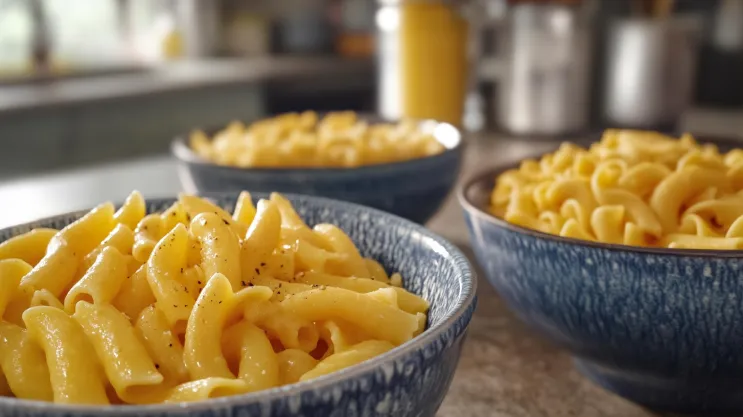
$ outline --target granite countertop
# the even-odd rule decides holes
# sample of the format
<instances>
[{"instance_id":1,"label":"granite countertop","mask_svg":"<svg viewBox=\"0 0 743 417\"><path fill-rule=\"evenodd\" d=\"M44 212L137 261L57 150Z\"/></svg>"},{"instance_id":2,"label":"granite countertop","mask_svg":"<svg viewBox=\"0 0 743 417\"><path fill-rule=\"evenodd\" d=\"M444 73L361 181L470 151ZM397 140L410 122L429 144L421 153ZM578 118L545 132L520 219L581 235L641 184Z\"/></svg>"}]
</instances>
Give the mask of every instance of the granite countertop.
<instances>
[{"instance_id":1,"label":"granite countertop","mask_svg":"<svg viewBox=\"0 0 743 417\"><path fill-rule=\"evenodd\" d=\"M569 355L540 339L512 315L481 274L479 289L479 304L471 324L461 360L450 391L439 412L439 417L536 417L540 416L561 417L634 417L653 416L649 412L599 388L581 376L573 367ZM174 195L180 188L174 162L168 155L30 178L0 184L0 227L56 213L89 207L103 200L121 200L133 189L138 189L148 197ZM540 143L489 136L468 139L463 177L500 162L519 159L554 147L556 143ZM428 227L456 244L472 259L466 229L456 196L452 195ZM729 134L738 132L740 122L726 125L726 129L720 129L720 119L703 114L698 125L710 126L712 134ZM732 120L742 120L727 115Z\"/></svg>"}]
</instances>

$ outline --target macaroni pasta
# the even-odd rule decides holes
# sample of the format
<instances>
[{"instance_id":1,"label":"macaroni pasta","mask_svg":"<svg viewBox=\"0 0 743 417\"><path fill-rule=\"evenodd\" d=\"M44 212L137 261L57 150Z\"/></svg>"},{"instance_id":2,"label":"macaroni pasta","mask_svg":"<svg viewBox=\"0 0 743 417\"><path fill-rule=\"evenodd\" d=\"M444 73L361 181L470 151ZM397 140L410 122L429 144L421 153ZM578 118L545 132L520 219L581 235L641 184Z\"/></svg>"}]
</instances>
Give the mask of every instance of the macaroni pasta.
<instances>
[{"instance_id":1,"label":"macaroni pasta","mask_svg":"<svg viewBox=\"0 0 743 417\"><path fill-rule=\"evenodd\" d=\"M491 196L491 213L513 224L565 237L636 246L700 249L743 249L743 150L737 149L722 154L713 144L699 144L688 133L677 139L653 132L622 130L607 130L599 142L586 149L565 142L555 153L545 155L539 160L524 160L517 169L506 171L499 176Z\"/></svg>"},{"instance_id":2,"label":"macaroni pasta","mask_svg":"<svg viewBox=\"0 0 743 417\"><path fill-rule=\"evenodd\" d=\"M425 327L428 302L400 287L399 274L390 278L380 264L362 256L344 231L328 223L309 228L279 193L254 205L249 192L241 193L233 215L207 200L183 194L166 212L146 214L144 198L135 191L118 210L106 202L61 230L37 229L0 244L0 395L70 404L142 404L192 401L251 392L315 378L373 358L418 335Z\"/></svg>"},{"instance_id":3,"label":"macaroni pasta","mask_svg":"<svg viewBox=\"0 0 743 417\"><path fill-rule=\"evenodd\" d=\"M422 130L416 121L405 121L395 124L369 124L361 120L352 112L334 112L319 120L316 113L308 111L300 114L291 113L256 122L247 127L239 122L234 122L218 133L210 140L203 131L192 132L189 145L201 157L221 165L244 167L349 167L402 161L434 155L443 152L446 148L430 133Z\"/></svg>"}]
</instances>

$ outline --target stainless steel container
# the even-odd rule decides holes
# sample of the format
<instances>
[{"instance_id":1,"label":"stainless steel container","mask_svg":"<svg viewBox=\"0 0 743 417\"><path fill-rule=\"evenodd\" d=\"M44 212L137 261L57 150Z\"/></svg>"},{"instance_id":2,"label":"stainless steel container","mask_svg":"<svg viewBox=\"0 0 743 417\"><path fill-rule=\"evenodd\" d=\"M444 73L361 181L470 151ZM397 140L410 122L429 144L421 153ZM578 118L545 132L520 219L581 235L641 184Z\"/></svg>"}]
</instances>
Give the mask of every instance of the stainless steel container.
<instances>
[{"instance_id":1,"label":"stainless steel container","mask_svg":"<svg viewBox=\"0 0 743 417\"><path fill-rule=\"evenodd\" d=\"M185 52L187 57L192 58L201 58L214 56L220 47L221 40L220 25L220 14L221 0L179 0L173 3L176 5L176 13L182 27L185 43Z\"/></svg>"},{"instance_id":2,"label":"stainless steel container","mask_svg":"<svg viewBox=\"0 0 743 417\"><path fill-rule=\"evenodd\" d=\"M627 127L651 129L673 129L690 104L698 51L699 26L697 21L690 19L671 19L667 20L623 20L614 22L610 27L608 37L606 76L604 91L604 119L611 127Z\"/></svg>"},{"instance_id":3,"label":"stainless steel container","mask_svg":"<svg viewBox=\"0 0 743 417\"><path fill-rule=\"evenodd\" d=\"M395 3L381 3L375 17L377 29L377 38L376 47L378 86L377 101L377 109L381 116L391 120L398 119L402 116L400 64L400 44L399 40L400 18L400 10Z\"/></svg>"},{"instance_id":4,"label":"stainless steel container","mask_svg":"<svg viewBox=\"0 0 743 417\"><path fill-rule=\"evenodd\" d=\"M589 121L589 88L591 71L589 11L580 7L556 4L520 4L512 8L506 21L501 40L503 71L497 93L496 120L500 127L512 133L522 135L556 136L580 132L587 129Z\"/></svg>"}]
</instances>

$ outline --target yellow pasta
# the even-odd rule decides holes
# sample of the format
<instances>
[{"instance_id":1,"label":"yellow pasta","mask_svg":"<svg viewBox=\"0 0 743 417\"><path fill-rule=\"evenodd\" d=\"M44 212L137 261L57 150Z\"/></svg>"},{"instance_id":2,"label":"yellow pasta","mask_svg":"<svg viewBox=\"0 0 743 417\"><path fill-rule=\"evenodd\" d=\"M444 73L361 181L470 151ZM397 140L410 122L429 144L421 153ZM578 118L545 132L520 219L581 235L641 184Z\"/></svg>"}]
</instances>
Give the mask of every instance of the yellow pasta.
<instances>
[{"instance_id":1,"label":"yellow pasta","mask_svg":"<svg viewBox=\"0 0 743 417\"><path fill-rule=\"evenodd\" d=\"M401 344L411 339L418 326L417 320L415 316L376 300L366 295L339 288L327 287L306 291L287 298L281 302L283 308L290 313L315 321L333 319L343 319L355 325L375 338L388 341L395 344ZM369 317L372 313L374 318Z\"/></svg>"},{"instance_id":2,"label":"yellow pasta","mask_svg":"<svg viewBox=\"0 0 743 417\"><path fill-rule=\"evenodd\" d=\"M162 238L153 251L147 263L147 278L159 309L163 311L171 326L184 325L189 318L194 302L194 295L189 293L187 289L182 283L181 277L186 266L188 239L188 232L183 224L179 224Z\"/></svg>"},{"instance_id":3,"label":"yellow pasta","mask_svg":"<svg viewBox=\"0 0 743 417\"><path fill-rule=\"evenodd\" d=\"M338 112L330 113L320 120L315 112L306 112L299 114L291 113L256 122L247 127L235 121L216 134L211 141L201 130L191 133L190 144L193 151L203 158L219 164L245 167L351 167L400 161L434 155L444 152L445 148L428 129L412 121L404 121L397 124L382 123L370 125L358 119L354 112Z\"/></svg>"},{"instance_id":4,"label":"yellow pasta","mask_svg":"<svg viewBox=\"0 0 743 417\"><path fill-rule=\"evenodd\" d=\"M135 323L135 329L143 341L145 346L155 363L156 367L163 376L166 383L178 384L187 381L189 377L189 372L183 360L183 346L176 334L172 331L165 317L159 309L152 305L143 310Z\"/></svg>"},{"instance_id":5,"label":"yellow pasta","mask_svg":"<svg viewBox=\"0 0 743 417\"><path fill-rule=\"evenodd\" d=\"M136 334L128 318L109 304L95 305L81 300L77 306L73 317L81 326L87 337L91 342L97 355L100 359L107 378L114 388L120 398L124 400L140 395L152 386L158 385L163 381L163 377L158 371Z\"/></svg>"},{"instance_id":6,"label":"yellow pasta","mask_svg":"<svg viewBox=\"0 0 743 417\"><path fill-rule=\"evenodd\" d=\"M246 392L246 386L245 382L239 379L213 377L197 380L187 382L176 387L170 392L163 402L168 403L175 403L197 401L226 396L240 394Z\"/></svg>"},{"instance_id":7,"label":"yellow pasta","mask_svg":"<svg viewBox=\"0 0 743 417\"><path fill-rule=\"evenodd\" d=\"M20 259L6 259L0 261L0 318L4 316L7 306L16 296L22 278L32 270L32 266Z\"/></svg>"},{"instance_id":8,"label":"yellow pasta","mask_svg":"<svg viewBox=\"0 0 743 417\"><path fill-rule=\"evenodd\" d=\"M64 309L63 303L59 300L51 293L47 290L43 289L42 290L38 290L33 293L30 304L31 307L38 306L48 306L60 309Z\"/></svg>"},{"instance_id":9,"label":"yellow pasta","mask_svg":"<svg viewBox=\"0 0 743 417\"><path fill-rule=\"evenodd\" d=\"M133 256L139 261L143 263L147 261L154 248L157 243L167 231L164 227L161 216L157 214L149 214L139 221L134 231L134 241L132 251Z\"/></svg>"},{"instance_id":10,"label":"yellow pasta","mask_svg":"<svg viewBox=\"0 0 743 417\"><path fill-rule=\"evenodd\" d=\"M240 253L241 249L239 239L230 228L216 213L200 213L191 221L190 230L191 234L199 240L201 248L201 267L206 277L211 277L218 273L226 276L231 283L233 288L239 288L242 277L240 270Z\"/></svg>"},{"instance_id":11,"label":"yellow pasta","mask_svg":"<svg viewBox=\"0 0 743 417\"><path fill-rule=\"evenodd\" d=\"M119 291L123 282L127 277L128 271L126 258L114 247L105 247L98 256L95 262L85 274L69 291L64 300L64 307L67 312L73 313L78 302L81 301L86 301L98 304L111 302Z\"/></svg>"},{"instance_id":12,"label":"yellow pasta","mask_svg":"<svg viewBox=\"0 0 743 417\"><path fill-rule=\"evenodd\" d=\"M223 328L226 322L229 311L233 308L234 297L229 281L222 275L218 275L210 279L198 300L189 319L185 343L184 360L191 376L194 379L201 379L211 377L233 378L221 348L221 339Z\"/></svg>"},{"instance_id":13,"label":"yellow pasta","mask_svg":"<svg viewBox=\"0 0 743 417\"><path fill-rule=\"evenodd\" d=\"M244 319L255 324L266 331L269 336L281 342L282 346L289 349L298 349L307 352L313 351L316 347L319 339L319 335L314 323L300 316L294 315L288 312L282 307L280 303L265 301L261 303L251 303L247 305L244 311Z\"/></svg>"},{"instance_id":14,"label":"yellow pasta","mask_svg":"<svg viewBox=\"0 0 743 417\"><path fill-rule=\"evenodd\" d=\"M122 283L118 293L112 302L115 307L133 319L139 316L140 312L148 306L156 302L156 301L148 281L147 274L147 265L141 265L138 270L132 274Z\"/></svg>"},{"instance_id":15,"label":"yellow pasta","mask_svg":"<svg viewBox=\"0 0 743 417\"><path fill-rule=\"evenodd\" d=\"M553 153L544 155L539 161L524 160L519 168L503 172L497 179L490 198L492 214L517 225L565 237L635 246L695 249L739 249L743 231L743 150L735 149L723 154L712 144L697 144L691 135L686 134L678 139L653 132L626 130L607 130L599 142L586 149L567 143Z\"/></svg>"},{"instance_id":16,"label":"yellow pasta","mask_svg":"<svg viewBox=\"0 0 743 417\"><path fill-rule=\"evenodd\" d=\"M253 203L252 198L249 192L243 190L240 194L236 203L234 211L233 218L235 221L247 226L251 224L254 218L256 213L256 209Z\"/></svg>"},{"instance_id":17,"label":"yellow pasta","mask_svg":"<svg viewBox=\"0 0 743 417\"><path fill-rule=\"evenodd\" d=\"M114 219L116 222L125 226L130 230L135 229L146 213L146 207L144 197L137 191L133 191L127 198L119 210L114 215Z\"/></svg>"},{"instance_id":18,"label":"yellow pasta","mask_svg":"<svg viewBox=\"0 0 743 417\"><path fill-rule=\"evenodd\" d=\"M34 266L43 258L46 253L47 247L52 238L56 235L58 231L54 229L40 228L12 238L4 242L0 243L0 260L5 259L20 259L33 266Z\"/></svg>"},{"instance_id":19,"label":"yellow pasta","mask_svg":"<svg viewBox=\"0 0 743 417\"><path fill-rule=\"evenodd\" d=\"M240 258L242 262L241 268L242 274L242 281L252 282L261 272L261 268L265 266L265 262L271 255L279 243L280 232L282 219L279 211L276 207L275 203L265 200L261 200L258 204L255 217L242 243Z\"/></svg>"},{"instance_id":20,"label":"yellow pasta","mask_svg":"<svg viewBox=\"0 0 743 417\"><path fill-rule=\"evenodd\" d=\"M24 322L31 336L41 347L44 352L49 370L54 402L58 403L79 404L108 404L109 402L95 352L79 324L63 311L52 307L32 307L24 312L23 317Z\"/></svg>"},{"instance_id":21,"label":"yellow pasta","mask_svg":"<svg viewBox=\"0 0 743 417\"><path fill-rule=\"evenodd\" d=\"M187 402L257 391L314 378L363 362L404 343L425 330L429 302L403 289L400 273L389 274L378 261L363 257L348 235L332 224L306 225L287 199L276 193L254 205L249 193L242 192L233 215L205 199L185 194L163 212L146 214L144 198L135 190L117 212L110 203L102 204L61 230L38 229L0 243L0 395L66 404L112 405ZM684 217L702 222L723 208L700 205ZM341 118L321 126L325 133L353 120ZM743 234L742 220L731 231ZM690 159L689 164L703 163Z\"/></svg>"},{"instance_id":22,"label":"yellow pasta","mask_svg":"<svg viewBox=\"0 0 743 417\"><path fill-rule=\"evenodd\" d=\"M244 321L229 328L224 334L228 336L227 347L226 354L237 357L238 368L237 376L245 382L247 392L251 392L278 386L280 382L279 364L276 353L268 337L265 332L250 322Z\"/></svg>"},{"instance_id":23,"label":"yellow pasta","mask_svg":"<svg viewBox=\"0 0 743 417\"><path fill-rule=\"evenodd\" d=\"M193 218L202 213L213 213L220 217L224 223L230 226L238 237L242 238L245 236L248 226L234 220L230 214L220 207L205 199L190 195L182 194L179 197L179 202L184 208L188 218L194 219Z\"/></svg>"},{"instance_id":24,"label":"yellow pasta","mask_svg":"<svg viewBox=\"0 0 743 417\"><path fill-rule=\"evenodd\" d=\"M327 267L334 272L349 276L365 278L371 277L366 263L357 250L355 245L347 235L336 226L328 224L319 224L312 229L321 236L325 237L330 244L333 251L344 256L339 260L330 259Z\"/></svg>"},{"instance_id":25,"label":"yellow pasta","mask_svg":"<svg viewBox=\"0 0 743 417\"><path fill-rule=\"evenodd\" d=\"M300 377L300 381L304 381L328 374L372 358L393 349L394 345L386 341L376 340L370 340L351 347L344 351L331 355L319 362L317 366Z\"/></svg>"},{"instance_id":26,"label":"yellow pasta","mask_svg":"<svg viewBox=\"0 0 743 417\"><path fill-rule=\"evenodd\" d=\"M107 247L112 247L118 250L122 254L126 255L131 254L134 243L134 233L129 227L123 224L118 224L106 238L102 241L100 245L84 257L81 269L86 270L91 267L96 260L99 254Z\"/></svg>"},{"instance_id":27,"label":"yellow pasta","mask_svg":"<svg viewBox=\"0 0 743 417\"><path fill-rule=\"evenodd\" d=\"M53 397L49 371L44 353L40 346L31 339L27 331L16 325L0 321L0 367L7 380L8 385L15 396L19 398L51 401Z\"/></svg>"},{"instance_id":28,"label":"yellow pasta","mask_svg":"<svg viewBox=\"0 0 743 417\"><path fill-rule=\"evenodd\" d=\"M312 272L298 273L292 281L312 285L321 285L342 288L362 293L367 293L375 291L382 288L390 288L387 284L376 280L360 278L339 276L311 271ZM401 288L393 287L398 296L398 301L401 309L412 314L427 311L429 306L427 301Z\"/></svg>"},{"instance_id":29,"label":"yellow pasta","mask_svg":"<svg viewBox=\"0 0 743 417\"><path fill-rule=\"evenodd\" d=\"M287 349L277 354L277 358L279 369L280 380L282 384L288 384L298 382L302 376L317 366L318 361L308 353L297 349Z\"/></svg>"}]
</instances>

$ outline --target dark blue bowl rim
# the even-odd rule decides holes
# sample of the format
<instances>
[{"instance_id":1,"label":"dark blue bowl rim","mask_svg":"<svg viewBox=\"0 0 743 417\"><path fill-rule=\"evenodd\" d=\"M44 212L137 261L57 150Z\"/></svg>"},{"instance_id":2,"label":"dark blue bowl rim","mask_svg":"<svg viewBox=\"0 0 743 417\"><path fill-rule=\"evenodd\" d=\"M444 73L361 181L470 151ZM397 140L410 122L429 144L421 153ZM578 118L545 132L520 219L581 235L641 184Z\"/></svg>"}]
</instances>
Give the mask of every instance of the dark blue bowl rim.
<instances>
[{"instance_id":1,"label":"dark blue bowl rim","mask_svg":"<svg viewBox=\"0 0 743 417\"><path fill-rule=\"evenodd\" d=\"M743 250L680 249L644 247L589 241L555 235L519 226L508 222L492 214L487 210L490 194L495 184L495 180L498 175L510 169L518 168L521 161L528 158L521 158L516 162L512 161L483 170L471 176L457 187L456 195L464 210L470 214L497 227L528 236L557 243L588 248L594 248L617 252L674 256L685 256L727 258L743 258ZM485 203L476 198L477 194L482 194L482 190L489 190ZM541 157L541 153L535 157Z\"/></svg>"},{"instance_id":2,"label":"dark blue bowl rim","mask_svg":"<svg viewBox=\"0 0 743 417\"><path fill-rule=\"evenodd\" d=\"M302 174L347 172L360 173L389 168L397 168L416 163L429 162L434 163L439 160L447 158L452 154L461 153L465 143L462 130L451 124L432 120L436 123L452 127L458 134L458 141L452 146L446 146L446 150L438 154L424 157L401 161L354 167L289 167L285 168L265 167L245 168L226 165L220 165L204 159L197 155L187 143L190 133L179 134L172 140L170 148L172 153L178 160L190 164L212 167L227 171L242 172L257 172L275 174ZM356 113L360 119L374 122L389 121L378 116L362 113ZM205 129L212 139L213 133L224 128L223 126L218 128Z\"/></svg>"},{"instance_id":3,"label":"dark blue bowl rim","mask_svg":"<svg viewBox=\"0 0 743 417\"><path fill-rule=\"evenodd\" d=\"M102 416L128 416L136 414L147 415L172 411L201 411L222 407L272 401L282 397L287 399L309 391L328 388L335 384L351 380L397 360L432 343L461 319L476 300L477 284L477 277L467 257L452 243L421 225L387 212L353 203L321 197L289 193L281 194L291 201L303 201L322 206L333 205L345 211L365 211L372 215L379 216L389 219L388 225L398 225L432 240L443 248L458 271L461 289L457 295L458 300L442 321L427 329L423 333L385 353L363 363L308 381L300 382L246 394L229 396L188 403L141 405L103 406L56 404L50 402L20 399L9 397L0 397L0 412L3 408L52 413L87 413L94 412ZM81 216L90 209L84 209L51 216L0 229L0 234L18 227L30 226L60 217ZM216 199L230 198L236 199L238 192L211 192L199 194L204 197ZM161 203L174 201L177 197L161 197L148 199L148 204L155 202ZM251 193L252 199L268 198L269 194L264 192ZM460 333L464 333L469 324L470 316L462 327Z\"/></svg>"}]
</instances>

